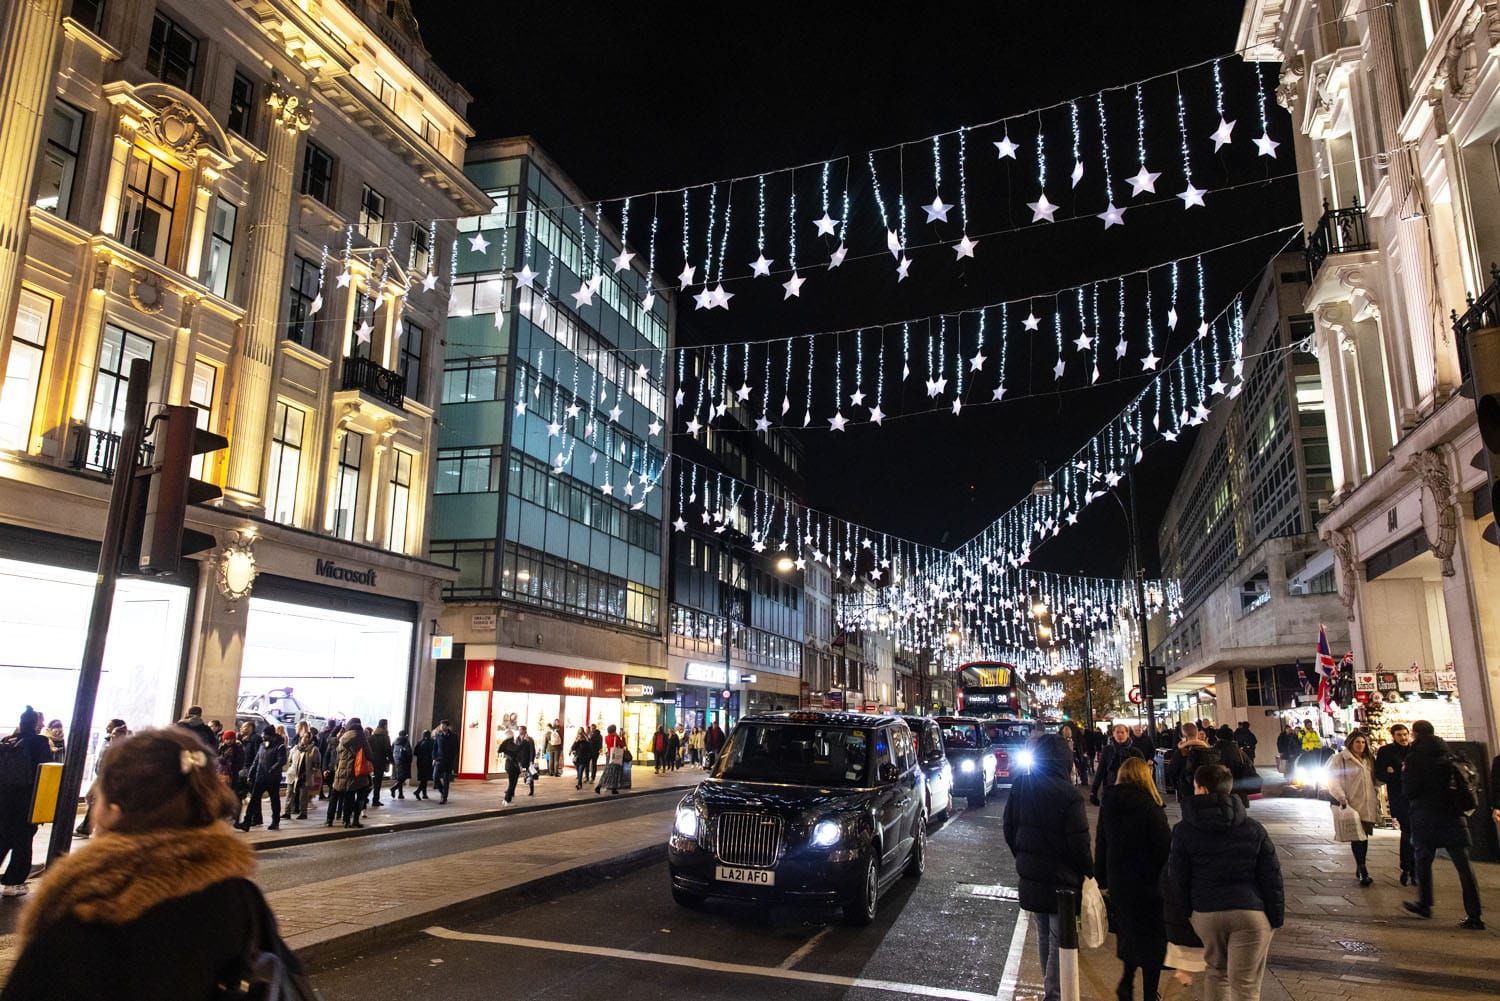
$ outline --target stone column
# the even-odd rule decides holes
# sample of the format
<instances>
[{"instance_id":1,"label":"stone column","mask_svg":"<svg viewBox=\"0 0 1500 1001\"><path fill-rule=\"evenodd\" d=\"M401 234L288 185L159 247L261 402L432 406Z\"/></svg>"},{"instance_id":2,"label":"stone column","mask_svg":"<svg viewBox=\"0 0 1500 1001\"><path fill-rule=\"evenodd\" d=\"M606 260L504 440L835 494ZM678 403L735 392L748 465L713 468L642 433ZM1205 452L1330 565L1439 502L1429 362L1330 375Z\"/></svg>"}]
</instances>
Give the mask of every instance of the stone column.
<instances>
[{"instance_id":1,"label":"stone column","mask_svg":"<svg viewBox=\"0 0 1500 1001\"><path fill-rule=\"evenodd\" d=\"M4 372L19 299L19 283L29 232L30 208L46 108L55 72L61 35L61 0L12 0L0 7L0 107L5 111L0 117L0 372Z\"/></svg>"},{"instance_id":2,"label":"stone column","mask_svg":"<svg viewBox=\"0 0 1500 1001\"><path fill-rule=\"evenodd\" d=\"M104 195L98 228L101 233L112 235L117 234L122 206L125 177L131 151L136 139L139 123L120 112L111 149L111 159L106 177Z\"/></svg>"},{"instance_id":3,"label":"stone column","mask_svg":"<svg viewBox=\"0 0 1500 1001\"><path fill-rule=\"evenodd\" d=\"M1441 583L1466 740L1486 741L1492 755L1500 745L1500 642L1496 639L1500 624L1496 598L1500 588L1500 550L1481 537L1482 529L1473 518L1467 502L1458 503L1461 514L1451 559L1454 574L1443 577Z\"/></svg>"},{"instance_id":4,"label":"stone column","mask_svg":"<svg viewBox=\"0 0 1500 1001\"><path fill-rule=\"evenodd\" d=\"M215 178L211 170L200 163L195 174L193 189L193 199L188 226L188 244L183 267L184 272L189 278L200 279L203 272L205 242L212 217L212 205Z\"/></svg>"},{"instance_id":5,"label":"stone column","mask_svg":"<svg viewBox=\"0 0 1500 1001\"><path fill-rule=\"evenodd\" d=\"M230 600L220 592L217 583L217 568L212 559L201 562L195 592L196 615L190 639L190 648L181 706L201 705L206 719L216 718L231 726L236 709L249 609L249 599Z\"/></svg>"},{"instance_id":6,"label":"stone column","mask_svg":"<svg viewBox=\"0 0 1500 1001\"><path fill-rule=\"evenodd\" d=\"M266 434L272 401L272 370L281 322L280 310L286 267L299 132L309 129L312 119L307 104L274 84L267 101L271 114L259 192L259 203L251 233L245 287L248 291L241 352L233 361L232 396L227 432L230 444L225 493L230 498L248 507L261 507Z\"/></svg>"}]
</instances>

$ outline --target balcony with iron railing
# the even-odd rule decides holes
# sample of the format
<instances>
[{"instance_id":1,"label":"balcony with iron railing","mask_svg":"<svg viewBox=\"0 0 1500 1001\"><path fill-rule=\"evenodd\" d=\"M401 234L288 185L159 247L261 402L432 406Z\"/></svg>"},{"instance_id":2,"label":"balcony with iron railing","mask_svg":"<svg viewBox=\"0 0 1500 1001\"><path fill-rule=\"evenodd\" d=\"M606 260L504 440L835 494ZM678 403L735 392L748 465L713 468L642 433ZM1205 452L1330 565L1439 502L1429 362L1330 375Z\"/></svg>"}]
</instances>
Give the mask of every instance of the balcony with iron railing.
<instances>
[{"instance_id":1,"label":"balcony with iron railing","mask_svg":"<svg viewBox=\"0 0 1500 1001\"><path fill-rule=\"evenodd\" d=\"M102 429L91 428L87 425L79 425L75 431L72 454L69 460L70 467L76 470L100 473L107 477L112 477L116 466L121 436L117 433ZM151 444L142 444L142 463L149 463L152 452Z\"/></svg>"},{"instance_id":2,"label":"balcony with iron railing","mask_svg":"<svg viewBox=\"0 0 1500 1001\"><path fill-rule=\"evenodd\" d=\"M1314 230L1307 234L1306 258L1310 277L1315 278L1328 256L1371 250L1374 246L1369 236L1365 210L1356 196L1351 206L1344 208L1330 208L1326 200L1323 204L1324 212Z\"/></svg>"},{"instance_id":3,"label":"balcony with iron railing","mask_svg":"<svg viewBox=\"0 0 1500 1001\"><path fill-rule=\"evenodd\" d=\"M1469 338L1478 330L1500 326L1500 267L1492 264L1490 271L1490 283L1477 298L1471 294L1466 297L1468 306L1463 314L1451 311L1451 322L1459 347L1458 357L1462 382L1470 379Z\"/></svg>"},{"instance_id":4,"label":"balcony with iron railing","mask_svg":"<svg viewBox=\"0 0 1500 1001\"><path fill-rule=\"evenodd\" d=\"M383 368L369 359L360 357L349 357L343 361L340 388L345 391L354 390L398 410L404 410L404 391L405 381L399 373Z\"/></svg>"}]
</instances>

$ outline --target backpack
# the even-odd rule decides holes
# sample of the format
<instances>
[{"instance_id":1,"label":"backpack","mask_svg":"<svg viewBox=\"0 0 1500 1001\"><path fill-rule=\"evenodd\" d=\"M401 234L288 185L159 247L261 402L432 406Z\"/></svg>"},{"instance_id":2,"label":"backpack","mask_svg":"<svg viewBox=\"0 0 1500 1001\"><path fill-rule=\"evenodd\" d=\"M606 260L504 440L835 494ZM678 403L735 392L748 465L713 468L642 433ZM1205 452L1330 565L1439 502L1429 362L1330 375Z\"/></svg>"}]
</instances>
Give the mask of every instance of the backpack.
<instances>
[{"instance_id":1,"label":"backpack","mask_svg":"<svg viewBox=\"0 0 1500 1001\"><path fill-rule=\"evenodd\" d=\"M1464 816L1470 816L1478 807L1478 776L1472 764L1465 758L1450 754L1443 761L1444 781L1442 786L1444 799L1449 809Z\"/></svg>"},{"instance_id":2,"label":"backpack","mask_svg":"<svg viewBox=\"0 0 1500 1001\"><path fill-rule=\"evenodd\" d=\"M18 788L29 787L35 782L36 768L27 752L24 742L17 736L13 735L0 740L0 788Z\"/></svg>"}]
</instances>

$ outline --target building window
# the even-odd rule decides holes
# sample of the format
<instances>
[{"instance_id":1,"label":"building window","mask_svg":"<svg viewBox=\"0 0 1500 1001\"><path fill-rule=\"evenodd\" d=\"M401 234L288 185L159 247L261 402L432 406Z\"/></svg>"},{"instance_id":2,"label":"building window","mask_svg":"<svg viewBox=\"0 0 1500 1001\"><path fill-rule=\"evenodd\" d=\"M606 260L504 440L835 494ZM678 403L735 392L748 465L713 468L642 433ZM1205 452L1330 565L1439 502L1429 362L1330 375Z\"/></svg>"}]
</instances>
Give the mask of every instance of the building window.
<instances>
[{"instance_id":1,"label":"building window","mask_svg":"<svg viewBox=\"0 0 1500 1001\"><path fill-rule=\"evenodd\" d=\"M101 344L93 392L89 423L91 430L119 434L123 426L126 390L131 362L138 357L151 362L155 345L147 338L112 324L106 324Z\"/></svg>"},{"instance_id":2,"label":"building window","mask_svg":"<svg viewBox=\"0 0 1500 1001\"><path fill-rule=\"evenodd\" d=\"M24 451L29 448L31 427L40 386L42 367L50 326L53 301L22 287L6 368L4 384L0 388L0 448Z\"/></svg>"},{"instance_id":3,"label":"building window","mask_svg":"<svg viewBox=\"0 0 1500 1001\"><path fill-rule=\"evenodd\" d=\"M67 14L80 24L97 35L102 29L106 4L105 0L71 0Z\"/></svg>"},{"instance_id":4,"label":"building window","mask_svg":"<svg viewBox=\"0 0 1500 1001\"><path fill-rule=\"evenodd\" d=\"M222 198L217 198L213 212L210 242L210 252L207 284L211 291L222 298L228 298L230 272L237 214L237 206Z\"/></svg>"},{"instance_id":5,"label":"building window","mask_svg":"<svg viewBox=\"0 0 1500 1001\"><path fill-rule=\"evenodd\" d=\"M412 229L411 239L409 271L418 274L424 274L429 271L431 262L431 235L427 228L415 224Z\"/></svg>"},{"instance_id":6,"label":"building window","mask_svg":"<svg viewBox=\"0 0 1500 1001\"><path fill-rule=\"evenodd\" d=\"M425 115L422 119L422 128L421 133L423 140L441 153L443 133L440 127Z\"/></svg>"},{"instance_id":7,"label":"building window","mask_svg":"<svg viewBox=\"0 0 1500 1001\"><path fill-rule=\"evenodd\" d=\"M320 293L321 276L319 265L299 256L294 256L290 272L290 298L286 334L287 338L295 343L313 346L318 323L314 311L314 303Z\"/></svg>"},{"instance_id":8,"label":"building window","mask_svg":"<svg viewBox=\"0 0 1500 1001\"><path fill-rule=\"evenodd\" d=\"M300 191L327 205L331 205L333 200L334 176L335 162L333 156L314 142L309 141L306 145Z\"/></svg>"},{"instance_id":9,"label":"building window","mask_svg":"<svg viewBox=\"0 0 1500 1001\"><path fill-rule=\"evenodd\" d=\"M356 432L347 431L341 441L338 463L333 532L335 536L350 541L354 539L360 496L362 455L364 436Z\"/></svg>"},{"instance_id":10,"label":"building window","mask_svg":"<svg viewBox=\"0 0 1500 1001\"><path fill-rule=\"evenodd\" d=\"M393 453L393 464L390 501L389 548L397 552L405 552L410 500L413 457L410 453L397 449Z\"/></svg>"},{"instance_id":11,"label":"building window","mask_svg":"<svg viewBox=\"0 0 1500 1001\"><path fill-rule=\"evenodd\" d=\"M253 142L256 121L255 82L240 72L236 72L233 77L227 126L229 130Z\"/></svg>"},{"instance_id":12,"label":"building window","mask_svg":"<svg viewBox=\"0 0 1500 1001\"><path fill-rule=\"evenodd\" d=\"M198 40L175 21L158 11L154 17L147 55L147 69L161 81L191 91L198 52Z\"/></svg>"},{"instance_id":13,"label":"building window","mask_svg":"<svg viewBox=\"0 0 1500 1001\"><path fill-rule=\"evenodd\" d=\"M401 322L401 332L399 370L404 386L403 392L406 397L420 401L423 370L422 361L425 334L423 328L403 318Z\"/></svg>"},{"instance_id":14,"label":"building window","mask_svg":"<svg viewBox=\"0 0 1500 1001\"><path fill-rule=\"evenodd\" d=\"M197 408L196 427L207 430L211 429L218 370L213 364L195 359L188 403ZM190 469L192 478L203 478L207 455L199 454L193 457Z\"/></svg>"},{"instance_id":15,"label":"building window","mask_svg":"<svg viewBox=\"0 0 1500 1001\"><path fill-rule=\"evenodd\" d=\"M300 475L300 462L305 420L304 411L277 400L273 424L266 498L266 516L272 520L286 525L294 522Z\"/></svg>"},{"instance_id":16,"label":"building window","mask_svg":"<svg viewBox=\"0 0 1500 1001\"><path fill-rule=\"evenodd\" d=\"M396 106L397 92L396 86L382 74L376 73L376 92L380 103L393 110Z\"/></svg>"},{"instance_id":17,"label":"building window","mask_svg":"<svg viewBox=\"0 0 1500 1001\"><path fill-rule=\"evenodd\" d=\"M452 276L448 316L453 317L500 313L506 308L508 280L501 272L479 272Z\"/></svg>"},{"instance_id":18,"label":"building window","mask_svg":"<svg viewBox=\"0 0 1500 1001\"><path fill-rule=\"evenodd\" d=\"M441 494L498 492L499 486L500 464L497 453L498 446L439 449L436 456L436 468L437 474L434 493Z\"/></svg>"},{"instance_id":19,"label":"building window","mask_svg":"<svg viewBox=\"0 0 1500 1001\"><path fill-rule=\"evenodd\" d=\"M377 244L382 243L382 227L386 209L386 198L367 184L362 186L359 219L359 229L366 239Z\"/></svg>"},{"instance_id":20,"label":"building window","mask_svg":"<svg viewBox=\"0 0 1500 1001\"><path fill-rule=\"evenodd\" d=\"M36 206L67 219L74 178L80 151L85 116L83 112L61 101L54 101L49 113L45 127L45 143L41 153L36 201Z\"/></svg>"},{"instance_id":21,"label":"building window","mask_svg":"<svg viewBox=\"0 0 1500 1001\"><path fill-rule=\"evenodd\" d=\"M131 248L160 262L166 261L173 225L173 216L180 172L140 147L132 147L128 169L118 239Z\"/></svg>"},{"instance_id":22,"label":"building window","mask_svg":"<svg viewBox=\"0 0 1500 1001\"><path fill-rule=\"evenodd\" d=\"M355 295L355 305L346 357L367 359L371 357L374 323L375 304L373 300L361 292Z\"/></svg>"},{"instance_id":23,"label":"building window","mask_svg":"<svg viewBox=\"0 0 1500 1001\"><path fill-rule=\"evenodd\" d=\"M461 357L449 359L445 368L441 404L451 404L491 401L498 399L500 362L497 356Z\"/></svg>"}]
</instances>

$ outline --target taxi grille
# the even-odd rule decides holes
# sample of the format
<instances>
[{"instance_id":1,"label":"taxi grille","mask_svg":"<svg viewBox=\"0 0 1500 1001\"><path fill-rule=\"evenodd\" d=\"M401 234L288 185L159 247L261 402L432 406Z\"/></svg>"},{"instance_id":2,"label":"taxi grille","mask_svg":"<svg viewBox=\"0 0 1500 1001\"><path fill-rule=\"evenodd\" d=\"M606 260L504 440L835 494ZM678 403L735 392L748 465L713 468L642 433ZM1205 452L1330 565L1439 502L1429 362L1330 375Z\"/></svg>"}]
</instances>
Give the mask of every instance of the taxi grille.
<instances>
[{"instance_id":1,"label":"taxi grille","mask_svg":"<svg viewBox=\"0 0 1500 1001\"><path fill-rule=\"evenodd\" d=\"M715 841L718 858L726 864L746 866L767 867L775 865L781 852L783 823L780 818L751 813L732 812L719 815Z\"/></svg>"}]
</instances>

